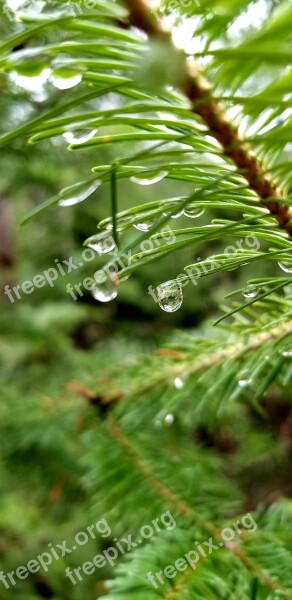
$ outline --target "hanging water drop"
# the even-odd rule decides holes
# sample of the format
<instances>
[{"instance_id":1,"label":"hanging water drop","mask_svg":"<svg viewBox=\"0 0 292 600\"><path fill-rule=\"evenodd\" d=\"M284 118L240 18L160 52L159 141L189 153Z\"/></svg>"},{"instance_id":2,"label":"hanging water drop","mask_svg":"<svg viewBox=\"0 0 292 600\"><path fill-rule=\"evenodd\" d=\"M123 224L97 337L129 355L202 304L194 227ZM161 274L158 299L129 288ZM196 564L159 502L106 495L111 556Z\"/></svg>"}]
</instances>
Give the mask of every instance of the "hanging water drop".
<instances>
[{"instance_id":1,"label":"hanging water drop","mask_svg":"<svg viewBox=\"0 0 292 600\"><path fill-rule=\"evenodd\" d=\"M58 203L62 207L72 206L81 202L88 198L91 194L95 192L102 184L101 180L96 180L95 182L85 188L84 187L80 189L80 184L76 184L62 190L60 194L61 198Z\"/></svg>"},{"instance_id":2,"label":"hanging water drop","mask_svg":"<svg viewBox=\"0 0 292 600\"><path fill-rule=\"evenodd\" d=\"M88 129L79 129L81 130L72 131L68 131L63 134L64 139L70 144L77 143L81 144L86 142L94 137L97 132L97 129L92 129L94 130Z\"/></svg>"},{"instance_id":3,"label":"hanging water drop","mask_svg":"<svg viewBox=\"0 0 292 600\"><path fill-rule=\"evenodd\" d=\"M93 297L97 300L104 303L108 302L116 298L118 293L117 290L117 280L107 274L103 271L100 271L96 279L97 283L92 293Z\"/></svg>"},{"instance_id":4,"label":"hanging water drop","mask_svg":"<svg viewBox=\"0 0 292 600\"><path fill-rule=\"evenodd\" d=\"M87 240L86 245L91 248L95 251L100 254L106 254L112 252L113 250L117 250L117 247L113 237L109 236L107 232L93 236Z\"/></svg>"},{"instance_id":5,"label":"hanging water drop","mask_svg":"<svg viewBox=\"0 0 292 600\"><path fill-rule=\"evenodd\" d=\"M10 74L10 78L15 84L29 92L38 100L42 100L46 98L45 91L45 85L48 80L51 73L49 58L45 55L35 55L33 49L25 51L22 51L16 58L12 57L11 62L13 69Z\"/></svg>"},{"instance_id":6,"label":"hanging water drop","mask_svg":"<svg viewBox=\"0 0 292 600\"><path fill-rule=\"evenodd\" d=\"M259 293L260 289L256 287L252 286L248 286L248 287L244 289L242 293L245 298L252 299L256 297Z\"/></svg>"},{"instance_id":7,"label":"hanging water drop","mask_svg":"<svg viewBox=\"0 0 292 600\"><path fill-rule=\"evenodd\" d=\"M292 261L286 261L284 262L278 262L279 267L285 272L288 273L292 273Z\"/></svg>"},{"instance_id":8,"label":"hanging water drop","mask_svg":"<svg viewBox=\"0 0 292 600\"><path fill-rule=\"evenodd\" d=\"M185 384L184 380L180 377L176 377L173 382L175 387L177 388L175 389L181 389L183 388Z\"/></svg>"},{"instance_id":9,"label":"hanging water drop","mask_svg":"<svg viewBox=\"0 0 292 600\"><path fill-rule=\"evenodd\" d=\"M82 74L71 71L67 69L63 69L59 68L54 70L50 78L52 83L57 89L61 90L65 90L74 87L79 84L82 80Z\"/></svg>"},{"instance_id":10,"label":"hanging water drop","mask_svg":"<svg viewBox=\"0 0 292 600\"><path fill-rule=\"evenodd\" d=\"M166 312L175 312L182 306L183 298L182 287L177 281L173 280L164 283L157 287L157 295L160 308Z\"/></svg>"},{"instance_id":11,"label":"hanging water drop","mask_svg":"<svg viewBox=\"0 0 292 600\"><path fill-rule=\"evenodd\" d=\"M130 179L131 181L140 185L144 185L144 186L156 184L157 183L164 179L168 174L168 172L166 171L162 171L160 172L154 176L146 178L142 176L136 175L138 176L132 176Z\"/></svg>"},{"instance_id":12,"label":"hanging water drop","mask_svg":"<svg viewBox=\"0 0 292 600\"><path fill-rule=\"evenodd\" d=\"M166 415L164 420L167 425L169 425L173 424L174 420L174 415L170 413Z\"/></svg>"},{"instance_id":13,"label":"hanging water drop","mask_svg":"<svg viewBox=\"0 0 292 600\"><path fill-rule=\"evenodd\" d=\"M183 213L186 217L193 218L197 218L203 215L205 211L205 209L191 204L184 209Z\"/></svg>"},{"instance_id":14,"label":"hanging water drop","mask_svg":"<svg viewBox=\"0 0 292 600\"><path fill-rule=\"evenodd\" d=\"M243 389L248 387L251 385L252 381L250 377L249 378L249 373L246 371L245 371L240 375L240 380L239 378L238 383L239 387Z\"/></svg>"},{"instance_id":15,"label":"hanging water drop","mask_svg":"<svg viewBox=\"0 0 292 600\"><path fill-rule=\"evenodd\" d=\"M184 210L182 210L177 213L171 215L169 216L173 219L176 219L184 215Z\"/></svg>"},{"instance_id":16,"label":"hanging water drop","mask_svg":"<svg viewBox=\"0 0 292 600\"><path fill-rule=\"evenodd\" d=\"M148 232L155 223L157 221L153 220L149 220L149 221L141 223L136 223L134 224L134 228L138 229L139 231Z\"/></svg>"}]
</instances>

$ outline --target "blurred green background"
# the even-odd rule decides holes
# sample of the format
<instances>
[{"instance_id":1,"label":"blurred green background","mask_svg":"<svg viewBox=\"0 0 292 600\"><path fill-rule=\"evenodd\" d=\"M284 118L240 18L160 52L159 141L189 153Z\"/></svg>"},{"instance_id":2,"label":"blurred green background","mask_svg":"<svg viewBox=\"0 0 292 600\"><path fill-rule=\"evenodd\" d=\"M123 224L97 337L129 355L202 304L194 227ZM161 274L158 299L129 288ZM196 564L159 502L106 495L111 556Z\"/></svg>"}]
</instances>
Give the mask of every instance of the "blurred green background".
<instances>
[{"instance_id":1,"label":"blurred green background","mask_svg":"<svg viewBox=\"0 0 292 600\"><path fill-rule=\"evenodd\" d=\"M190 284L185 289L183 307L174 314L163 313L148 293L148 285L155 286L177 276L186 265L225 249L218 242L185 250L142 270L120 286L117 299L108 304L99 304L85 289L82 298L75 303L65 289L68 283L74 285L92 275L106 261L100 257L56 281L52 287L46 285L12 303L4 293L6 284L12 287L30 279L70 257L79 264L85 238L95 233L98 221L110 214L110 193L107 185L102 186L84 202L72 207L53 206L23 226L19 225L21 219L32 209L64 188L86 177L93 166L110 163L127 151L123 147L73 153L66 151L66 141L61 137L34 146L21 139L11 142L1 153L0 198L0 378L2 401L0 407L1 458L0 463L1 494L0 499L0 568L7 572L44 552L48 543L58 544L65 538L70 540L77 531L85 529L92 522L94 485L90 476L94 459L92 452L96 433L88 407L78 391L97 388L104 377L122 364L130 364L136 354L153 351L169 337L174 328L201 331L218 315L218 306L228 291L244 286L250 276L256 276L255 269L221 273L210 278L202 278L196 287ZM105 591L96 574L75 587L68 586L63 569L75 559L77 565L91 558L100 547L97 539L79 549L77 558L66 557L53 563L48 574L38 574L8 590L1 585L0 598L5 599L35 600L40 597L76 600L94 598ZM29 117L37 116L74 92L59 92L47 85L41 95L26 90L10 78L0 75L0 98L1 132L9 131ZM128 181L119 184L118 201L120 211L147 201L191 193L191 186L166 179L155 185L144 187ZM183 217L169 222L173 229L185 223ZM109 106L118 100L113 94L101 101ZM88 110L100 107L100 100L90 100ZM209 222L215 214L202 215L200 223ZM137 230L127 232L127 240L137 236ZM259 276L266 276L262 261Z\"/></svg>"}]
</instances>

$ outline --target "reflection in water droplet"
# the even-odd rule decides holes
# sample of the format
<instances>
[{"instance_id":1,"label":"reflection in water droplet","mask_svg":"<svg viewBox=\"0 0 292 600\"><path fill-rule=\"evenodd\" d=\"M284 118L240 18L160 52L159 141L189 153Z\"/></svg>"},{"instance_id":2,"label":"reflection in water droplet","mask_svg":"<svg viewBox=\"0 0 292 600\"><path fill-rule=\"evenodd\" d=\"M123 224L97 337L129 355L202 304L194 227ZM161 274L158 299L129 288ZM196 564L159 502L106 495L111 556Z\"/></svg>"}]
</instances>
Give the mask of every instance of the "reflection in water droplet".
<instances>
[{"instance_id":1,"label":"reflection in water droplet","mask_svg":"<svg viewBox=\"0 0 292 600\"><path fill-rule=\"evenodd\" d=\"M288 357L292 357L292 349L287 349L282 352L282 356L288 358Z\"/></svg>"},{"instance_id":2,"label":"reflection in water droplet","mask_svg":"<svg viewBox=\"0 0 292 600\"><path fill-rule=\"evenodd\" d=\"M168 172L166 171L162 171L154 176L146 178L142 176L132 176L130 179L131 181L140 185L145 185L143 186L152 185L159 182L165 178L168 174Z\"/></svg>"},{"instance_id":3,"label":"reflection in water droplet","mask_svg":"<svg viewBox=\"0 0 292 600\"><path fill-rule=\"evenodd\" d=\"M184 210L182 210L177 213L171 215L171 218L176 219L184 215Z\"/></svg>"},{"instance_id":4,"label":"reflection in water droplet","mask_svg":"<svg viewBox=\"0 0 292 600\"><path fill-rule=\"evenodd\" d=\"M256 287L250 286L249 286L245 289L244 289L242 293L245 298L252 298L250 299L257 297L257 296L259 293L260 289Z\"/></svg>"},{"instance_id":5,"label":"reflection in water droplet","mask_svg":"<svg viewBox=\"0 0 292 600\"><path fill-rule=\"evenodd\" d=\"M63 198L59 200L58 204L63 207L72 206L81 202L88 198L95 190L103 184L99 179L92 184L84 189L84 188L74 193L74 189L80 187L79 184L70 187L63 190L60 195L65 197Z\"/></svg>"},{"instance_id":6,"label":"reflection in water droplet","mask_svg":"<svg viewBox=\"0 0 292 600\"><path fill-rule=\"evenodd\" d=\"M65 71L62 75L60 71L56 72L56 71L51 74L50 79L55 88L59 89L60 90L64 90L69 89L76 86L77 85L82 81L82 75L78 73L68 75Z\"/></svg>"},{"instance_id":7,"label":"reflection in water droplet","mask_svg":"<svg viewBox=\"0 0 292 600\"><path fill-rule=\"evenodd\" d=\"M94 137L97 132L97 129L92 130L90 129L84 129L82 130L78 130L65 132L63 135L64 139L70 144L75 143L79 143L81 144L86 142Z\"/></svg>"},{"instance_id":8,"label":"reflection in water droplet","mask_svg":"<svg viewBox=\"0 0 292 600\"><path fill-rule=\"evenodd\" d=\"M96 276L97 283L92 293L93 297L97 300L104 303L108 302L116 298L118 293L117 290L117 282L113 280L110 276L103 271L99 271L97 278Z\"/></svg>"},{"instance_id":9,"label":"reflection in water droplet","mask_svg":"<svg viewBox=\"0 0 292 600\"><path fill-rule=\"evenodd\" d=\"M164 420L167 425L169 425L173 424L174 420L174 415L172 414L168 414L166 415Z\"/></svg>"},{"instance_id":10,"label":"reflection in water droplet","mask_svg":"<svg viewBox=\"0 0 292 600\"><path fill-rule=\"evenodd\" d=\"M197 218L203 215L205 211L205 209L191 204L186 207L183 212L186 217L193 218Z\"/></svg>"},{"instance_id":11,"label":"reflection in water droplet","mask_svg":"<svg viewBox=\"0 0 292 600\"><path fill-rule=\"evenodd\" d=\"M285 272L288 273L292 273L292 261L286 261L284 262L278 262L279 267Z\"/></svg>"},{"instance_id":12,"label":"reflection in water droplet","mask_svg":"<svg viewBox=\"0 0 292 600\"><path fill-rule=\"evenodd\" d=\"M106 233L105 233L94 236L92 236L88 241L87 246L91 248L97 252L101 254L105 254L117 249L116 243L115 242L112 236L110 236Z\"/></svg>"},{"instance_id":13,"label":"reflection in water droplet","mask_svg":"<svg viewBox=\"0 0 292 600\"><path fill-rule=\"evenodd\" d=\"M148 232L154 224L157 221L153 220L149 220L149 221L142 223L135 223L133 227L139 230L144 232Z\"/></svg>"},{"instance_id":14,"label":"reflection in water droplet","mask_svg":"<svg viewBox=\"0 0 292 600\"><path fill-rule=\"evenodd\" d=\"M185 383L183 379L179 377L176 377L173 382L175 387L178 389L182 389L184 387Z\"/></svg>"},{"instance_id":15,"label":"reflection in water droplet","mask_svg":"<svg viewBox=\"0 0 292 600\"><path fill-rule=\"evenodd\" d=\"M183 300L182 286L176 281L172 280L164 283L157 287L157 295L160 308L166 312L175 312L181 307Z\"/></svg>"}]
</instances>

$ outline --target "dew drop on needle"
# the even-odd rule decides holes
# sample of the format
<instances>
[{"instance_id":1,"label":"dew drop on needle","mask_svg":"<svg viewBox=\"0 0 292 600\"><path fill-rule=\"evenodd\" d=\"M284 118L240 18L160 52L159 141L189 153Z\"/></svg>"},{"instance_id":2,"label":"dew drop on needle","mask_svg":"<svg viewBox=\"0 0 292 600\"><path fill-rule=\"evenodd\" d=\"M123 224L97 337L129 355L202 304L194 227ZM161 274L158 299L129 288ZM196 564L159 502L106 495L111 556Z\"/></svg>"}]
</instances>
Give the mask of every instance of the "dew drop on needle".
<instances>
[{"instance_id":1,"label":"dew drop on needle","mask_svg":"<svg viewBox=\"0 0 292 600\"><path fill-rule=\"evenodd\" d=\"M157 296L159 305L162 310L166 312L175 312L182 306L183 298L182 287L177 281L173 280L162 284L157 287Z\"/></svg>"}]
</instances>

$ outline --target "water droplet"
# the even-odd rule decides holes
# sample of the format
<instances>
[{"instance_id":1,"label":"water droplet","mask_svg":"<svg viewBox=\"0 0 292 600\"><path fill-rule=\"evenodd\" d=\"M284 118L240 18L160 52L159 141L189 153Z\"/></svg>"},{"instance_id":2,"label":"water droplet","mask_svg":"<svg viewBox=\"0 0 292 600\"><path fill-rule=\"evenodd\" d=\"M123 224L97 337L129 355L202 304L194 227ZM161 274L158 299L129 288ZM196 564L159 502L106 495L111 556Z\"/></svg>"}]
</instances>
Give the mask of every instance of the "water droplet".
<instances>
[{"instance_id":1,"label":"water droplet","mask_svg":"<svg viewBox=\"0 0 292 600\"><path fill-rule=\"evenodd\" d=\"M174 280L163 283L157 287L157 293L159 305L164 312L174 312L178 310L181 306L183 301L183 297L182 288L178 282Z\"/></svg>"},{"instance_id":2,"label":"water droplet","mask_svg":"<svg viewBox=\"0 0 292 600\"><path fill-rule=\"evenodd\" d=\"M153 220L149 220L149 221L142 223L135 223L133 227L139 230L144 232L148 232L154 224L157 221Z\"/></svg>"},{"instance_id":3,"label":"water droplet","mask_svg":"<svg viewBox=\"0 0 292 600\"><path fill-rule=\"evenodd\" d=\"M140 185L145 185L143 186L152 185L159 182L165 178L168 174L168 172L166 171L162 171L154 176L146 178L142 176L136 175L138 176L132 176L130 179L131 181Z\"/></svg>"},{"instance_id":4,"label":"water droplet","mask_svg":"<svg viewBox=\"0 0 292 600\"><path fill-rule=\"evenodd\" d=\"M205 211L205 209L191 204L185 208L183 212L186 217L193 218L197 218L203 215Z\"/></svg>"},{"instance_id":5,"label":"water droplet","mask_svg":"<svg viewBox=\"0 0 292 600\"><path fill-rule=\"evenodd\" d=\"M182 389L184 387L185 383L183 379L179 377L176 377L173 382L175 387L178 389Z\"/></svg>"},{"instance_id":6,"label":"water droplet","mask_svg":"<svg viewBox=\"0 0 292 600\"><path fill-rule=\"evenodd\" d=\"M182 210L177 213L171 215L169 216L173 219L176 219L184 215L184 210Z\"/></svg>"},{"instance_id":7,"label":"water droplet","mask_svg":"<svg viewBox=\"0 0 292 600\"><path fill-rule=\"evenodd\" d=\"M98 272L97 283L92 293L93 297L97 300L104 303L108 302L116 298L118 293L117 290L117 281L111 277L103 271Z\"/></svg>"},{"instance_id":8,"label":"water droplet","mask_svg":"<svg viewBox=\"0 0 292 600\"><path fill-rule=\"evenodd\" d=\"M105 254L117 249L117 247L113 237L109 236L107 232L102 233L104 234L99 234L88 239L86 245L91 248L97 252L101 254Z\"/></svg>"},{"instance_id":9,"label":"water droplet","mask_svg":"<svg viewBox=\"0 0 292 600\"><path fill-rule=\"evenodd\" d=\"M63 197L64 195L64 199L59 200L58 204L63 207L72 206L81 202L88 198L95 190L103 184L99 179L89 186L80 190L80 184L76 184L67 188L61 191L60 196Z\"/></svg>"},{"instance_id":10,"label":"water droplet","mask_svg":"<svg viewBox=\"0 0 292 600\"><path fill-rule=\"evenodd\" d=\"M292 261L286 261L284 262L278 262L279 267L285 272L288 273L292 273Z\"/></svg>"},{"instance_id":11,"label":"water droplet","mask_svg":"<svg viewBox=\"0 0 292 600\"><path fill-rule=\"evenodd\" d=\"M81 144L86 142L94 137L97 132L97 129L92 130L90 129L85 129L81 130L82 129L74 131L69 131L64 133L63 136L66 141L71 144L75 143L79 143Z\"/></svg>"},{"instance_id":12,"label":"water droplet","mask_svg":"<svg viewBox=\"0 0 292 600\"><path fill-rule=\"evenodd\" d=\"M286 358L291 357L292 357L292 349L287 349L282 352L282 356Z\"/></svg>"},{"instance_id":13,"label":"water droplet","mask_svg":"<svg viewBox=\"0 0 292 600\"><path fill-rule=\"evenodd\" d=\"M249 372L246 370L244 370L240 375L240 379L238 380L238 384L240 388L245 388L250 386L252 382Z\"/></svg>"},{"instance_id":14,"label":"water droplet","mask_svg":"<svg viewBox=\"0 0 292 600\"><path fill-rule=\"evenodd\" d=\"M59 68L54 70L50 78L51 81L54 86L55 87L60 90L65 90L74 87L79 84L82 80L82 74L71 71L67 69L63 69Z\"/></svg>"},{"instance_id":15,"label":"water droplet","mask_svg":"<svg viewBox=\"0 0 292 600\"><path fill-rule=\"evenodd\" d=\"M26 75L22 74L16 69L10 73L10 78L15 84L29 92L40 93L41 89L49 78L51 72L50 68L46 67L36 75L31 74L31 75L26 74Z\"/></svg>"},{"instance_id":16,"label":"water droplet","mask_svg":"<svg viewBox=\"0 0 292 600\"><path fill-rule=\"evenodd\" d=\"M259 293L260 289L256 287L252 286L248 286L248 287L244 289L242 293L245 298L252 298L250 299L257 297L257 296Z\"/></svg>"},{"instance_id":17,"label":"water droplet","mask_svg":"<svg viewBox=\"0 0 292 600\"><path fill-rule=\"evenodd\" d=\"M248 387L251 383L251 380L247 379L242 379L238 381L239 387L244 388Z\"/></svg>"},{"instance_id":18,"label":"water droplet","mask_svg":"<svg viewBox=\"0 0 292 600\"><path fill-rule=\"evenodd\" d=\"M174 420L174 415L170 413L166 415L164 420L167 425L169 425L173 424Z\"/></svg>"}]
</instances>

